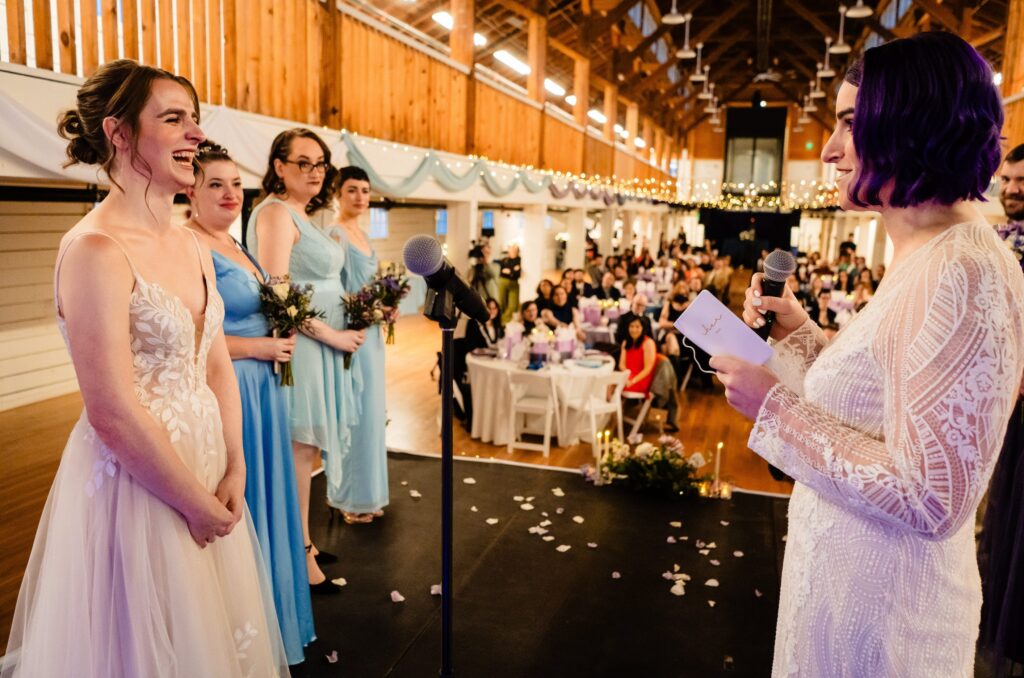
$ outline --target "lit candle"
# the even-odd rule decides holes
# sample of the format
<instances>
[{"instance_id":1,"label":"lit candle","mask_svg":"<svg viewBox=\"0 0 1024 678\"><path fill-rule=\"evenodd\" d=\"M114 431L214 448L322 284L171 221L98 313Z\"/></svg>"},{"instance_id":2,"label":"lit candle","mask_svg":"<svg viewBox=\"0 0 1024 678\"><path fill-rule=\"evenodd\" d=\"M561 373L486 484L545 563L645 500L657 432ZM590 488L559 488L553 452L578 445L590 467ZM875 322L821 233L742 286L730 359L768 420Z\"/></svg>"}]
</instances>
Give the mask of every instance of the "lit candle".
<instances>
[{"instance_id":1,"label":"lit candle","mask_svg":"<svg viewBox=\"0 0 1024 678\"><path fill-rule=\"evenodd\" d=\"M723 442L719 442L717 445L717 449L715 459L715 464L712 490L716 495L720 489L719 478L721 457L723 448Z\"/></svg>"},{"instance_id":2,"label":"lit candle","mask_svg":"<svg viewBox=\"0 0 1024 678\"><path fill-rule=\"evenodd\" d=\"M720 489L720 498L728 500L731 499L732 491L731 485L727 482L722 482Z\"/></svg>"}]
</instances>

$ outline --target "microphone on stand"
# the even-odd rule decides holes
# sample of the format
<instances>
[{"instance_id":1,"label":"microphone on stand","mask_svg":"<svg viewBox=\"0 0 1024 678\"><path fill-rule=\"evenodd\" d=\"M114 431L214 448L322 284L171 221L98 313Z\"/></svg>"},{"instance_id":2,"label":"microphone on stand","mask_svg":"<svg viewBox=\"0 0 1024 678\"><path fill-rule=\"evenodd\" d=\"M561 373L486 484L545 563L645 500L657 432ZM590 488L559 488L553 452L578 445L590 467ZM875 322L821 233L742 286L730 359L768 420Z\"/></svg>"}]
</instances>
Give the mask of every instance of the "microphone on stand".
<instances>
[{"instance_id":1,"label":"microphone on stand","mask_svg":"<svg viewBox=\"0 0 1024 678\"><path fill-rule=\"evenodd\" d=\"M428 286L437 292L446 291L451 294L456 307L472 319L485 322L490 318L485 304L478 293L468 286L448 260L444 257L441 244L434 238L424 235L418 235L409 239L403 247L403 257L406 267L410 272L423 276Z\"/></svg>"},{"instance_id":2,"label":"microphone on stand","mask_svg":"<svg viewBox=\"0 0 1024 678\"><path fill-rule=\"evenodd\" d=\"M778 249L769 254L764 261L764 273L761 282L761 296L782 297L785 289L786 281L795 271L797 266L795 258L788 252ZM767 340L775 318L774 312L768 311L763 316L765 323L763 327L755 328L755 332L763 339Z\"/></svg>"}]
</instances>

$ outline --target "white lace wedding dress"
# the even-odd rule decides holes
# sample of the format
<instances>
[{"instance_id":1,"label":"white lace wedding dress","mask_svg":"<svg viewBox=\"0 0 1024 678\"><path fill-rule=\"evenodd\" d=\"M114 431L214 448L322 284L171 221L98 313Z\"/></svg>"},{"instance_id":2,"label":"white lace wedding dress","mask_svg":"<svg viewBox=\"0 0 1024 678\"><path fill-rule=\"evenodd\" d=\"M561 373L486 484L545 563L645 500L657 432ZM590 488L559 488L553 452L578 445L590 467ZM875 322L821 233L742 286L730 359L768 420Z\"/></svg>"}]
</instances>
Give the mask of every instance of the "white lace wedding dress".
<instances>
[{"instance_id":1,"label":"white lace wedding dress","mask_svg":"<svg viewBox=\"0 0 1024 678\"><path fill-rule=\"evenodd\" d=\"M971 678L981 605L981 590L974 544L974 514L991 476L1024 367L1024 278L1017 263L987 224L961 224L937 236L886 274L872 301L828 344L820 330L810 322L776 345L776 355L769 363L783 381L769 392L750 436L749 447L796 479L791 503L772 676Z\"/></svg>"},{"instance_id":2,"label":"white lace wedding dress","mask_svg":"<svg viewBox=\"0 0 1024 678\"><path fill-rule=\"evenodd\" d=\"M0 675L4 678L251 678L289 675L269 587L256 558L259 554L248 513L229 535L202 549L192 540L183 516L145 489L119 466L116 456L99 440L84 411L67 443L39 525L22 586ZM207 352L223 321L223 305L213 282L207 277L208 298L203 327L195 329L190 313L179 299L141 278L132 266L136 281L129 308L135 397L165 429L180 458L212 492L225 472L226 455L217 400L205 382ZM58 313L58 323L67 343L74 343Z\"/></svg>"}]
</instances>

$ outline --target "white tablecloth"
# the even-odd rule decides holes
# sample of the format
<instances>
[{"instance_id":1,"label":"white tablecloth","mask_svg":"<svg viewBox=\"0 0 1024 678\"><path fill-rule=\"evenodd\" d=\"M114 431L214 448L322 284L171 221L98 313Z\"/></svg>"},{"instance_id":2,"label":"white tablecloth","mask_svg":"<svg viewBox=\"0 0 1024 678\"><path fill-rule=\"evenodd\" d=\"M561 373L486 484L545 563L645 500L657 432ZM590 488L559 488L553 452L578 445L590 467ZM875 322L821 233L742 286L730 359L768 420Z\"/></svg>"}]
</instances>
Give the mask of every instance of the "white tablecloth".
<instances>
[{"instance_id":1,"label":"white tablecloth","mask_svg":"<svg viewBox=\"0 0 1024 678\"><path fill-rule=\"evenodd\" d=\"M506 376L510 370L528 372L513 361L470 355L466 359L472 394L473 410L471 437L500 446L507 445L510 438L509 419L511 400ZM567 399L579 399L592 377L611 373L614 368L612 360L607 360L597 368L563 364L546 366L540 372L553 375L560 405ZM561 446L575 444L579 440L581 427L587 428L576 412L571 412L563 424L563 436L558 440ZM542 430L542 420L540 426L531 426L531 430ZM584 431L586 438L590 438L590 431ZM552 434L556 434L552 418Z\"/></svg>"}]
</instances>

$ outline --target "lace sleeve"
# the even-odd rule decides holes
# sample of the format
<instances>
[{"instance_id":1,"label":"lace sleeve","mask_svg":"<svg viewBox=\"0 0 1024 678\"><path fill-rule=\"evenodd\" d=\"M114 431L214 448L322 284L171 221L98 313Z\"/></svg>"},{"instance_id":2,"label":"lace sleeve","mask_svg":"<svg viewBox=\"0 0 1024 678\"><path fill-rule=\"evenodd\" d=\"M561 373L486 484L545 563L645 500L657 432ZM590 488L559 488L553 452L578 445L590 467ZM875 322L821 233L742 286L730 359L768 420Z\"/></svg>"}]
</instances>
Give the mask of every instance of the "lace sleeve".
<instances>
[{"instance_id":1,"label":"lace sleeve","mask_svg":"<svg viewBox=\"0 0 1024 678\"><path fill-rule=\"evenodd\" d=\"M773 387L762 406L749 440L749 447L802 483L849 509L930 539L948 538L972 515L1000 448L1022 365L1020 300L1022 284L1007 277L990 255L958 252L952 247L933 253L883 320L872 346L883 376L884 410L884 440L878 440L851 427L800 397L783 383Z\"/></svg>"},{"instance_id":2,"label":"lace sleeve","mask_svg":"<svg viewBox=\"0 0 1024 678\"><path fill-rule=\"evenodd\" d=\"M772 344L776 352L766 365L773 371L783 384L798 394L803 395L803 380L806 373L828 341L823 331L809 318L805 323L782 340Z\"/></svg>"}]
</instances>

